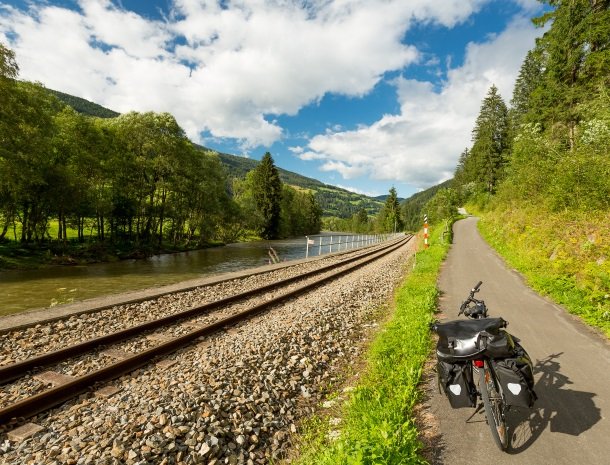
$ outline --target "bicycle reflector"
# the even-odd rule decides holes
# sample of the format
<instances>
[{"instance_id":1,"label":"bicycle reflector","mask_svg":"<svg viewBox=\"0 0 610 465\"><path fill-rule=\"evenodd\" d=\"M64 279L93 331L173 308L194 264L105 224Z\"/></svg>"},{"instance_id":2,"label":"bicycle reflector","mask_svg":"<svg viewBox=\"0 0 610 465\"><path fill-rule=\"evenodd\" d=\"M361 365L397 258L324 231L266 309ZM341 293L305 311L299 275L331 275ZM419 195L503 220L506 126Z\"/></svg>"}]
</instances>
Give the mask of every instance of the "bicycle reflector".
<instances>
[{"instance_id":1,"label":"bicycle reflector","mask_svg":"<svg viewBox=\"0 0 610 465\"><path fill-rule=\"evenodd\" d=\"M482 360L473 360L473 363L475 367L479 368L483 368L484 366L484 361Z\"/></svg>"}]
</instances>

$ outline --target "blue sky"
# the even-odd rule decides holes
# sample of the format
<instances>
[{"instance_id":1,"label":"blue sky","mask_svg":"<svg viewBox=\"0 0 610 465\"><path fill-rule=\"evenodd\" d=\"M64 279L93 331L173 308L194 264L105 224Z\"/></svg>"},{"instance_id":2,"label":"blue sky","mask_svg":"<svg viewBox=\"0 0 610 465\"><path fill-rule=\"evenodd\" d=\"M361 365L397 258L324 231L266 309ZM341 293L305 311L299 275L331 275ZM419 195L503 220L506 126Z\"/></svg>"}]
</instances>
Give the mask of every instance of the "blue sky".
<instances>
[{"instance_id":1,"label":"blue sky","mask_svg":"<svg viewBox=\"0 0 610 465\"><path fill-rule=\"evenodd\" d=\"M540 13L541 5L534 0L152 0L76 0L48 1L1 0L0 5L0 41L16 52L22 79L38 81L48 87L91 100L117 111L170 111L193 141L220 151L259 159L268 150L280 167L367 195L383 195L393 186L402 198L451 178L461 151L470 144L470 136L481 102L490 86L495 84L508 104L521 62L541 32L529 20Z\"/></svg>"}]
</instances>

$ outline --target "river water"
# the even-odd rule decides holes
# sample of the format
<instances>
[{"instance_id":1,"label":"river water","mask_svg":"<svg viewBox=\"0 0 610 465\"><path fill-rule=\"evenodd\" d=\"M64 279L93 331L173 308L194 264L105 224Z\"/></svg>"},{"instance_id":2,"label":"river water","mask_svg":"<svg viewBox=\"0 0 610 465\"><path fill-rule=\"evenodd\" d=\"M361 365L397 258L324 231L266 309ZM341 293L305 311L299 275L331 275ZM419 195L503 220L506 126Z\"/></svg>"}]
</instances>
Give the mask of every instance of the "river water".
<instances>
[{"instance_id":1,"label":"river water","mask_svg":"<svg viewBox=\"0 0 610 465\"><path fill-rule=\"evenodd\" d=\"M47 307L86 299L98 296L159 286L215 274L262 266L269 263L269 248L273 247L282 262L305 258L305 237L276 241L264 241L230 244L225 246L173 254L156 255L147 259L129 260L80 266L60 266L37 270L0 272L0 316L29 309ZM309 255L317 255L317 250L310 250Z\"/></svg>"},{"instance_id":2,"label":"river water","mask_svg":"<svg viewBox=\"0 0 610 465\"><path fill-rule=\"evenodd\" d=\"M230 244L225 246L174 254L157 255L147 259L131 260L82 266L60 266L37 270L0 272L0 316L35 308L49 307L99 296L160 286L205 276L262 266L270 262L268 253L270 246L276 251L281 261L287 261L305 258L306 250L306 241L305 236L291 239L275 241L264 241ZM313 256L330 252L329 247L318 247L320 236L316 236L316 247L309 247L308 255ZM330 234L322 236L322 244L330 242ZM344 244L341 249L348 248Z\"/></svg>"}]
</instances>

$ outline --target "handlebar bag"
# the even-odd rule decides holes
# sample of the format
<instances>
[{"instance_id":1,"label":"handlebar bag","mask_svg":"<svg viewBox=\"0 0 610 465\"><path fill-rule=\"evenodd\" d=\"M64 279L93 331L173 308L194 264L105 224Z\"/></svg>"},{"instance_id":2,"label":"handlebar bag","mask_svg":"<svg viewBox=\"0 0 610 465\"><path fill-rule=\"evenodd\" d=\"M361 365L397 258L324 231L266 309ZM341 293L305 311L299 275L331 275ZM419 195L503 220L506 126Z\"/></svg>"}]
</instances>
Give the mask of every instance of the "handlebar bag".
<instances>
[{"instance_id":1,"label":"handlebar bag","mask_svg":"<svg viewBox=\"0 0 610 465\"><path fill-rule=\"evenodd\" d=\"M473 392L472 373L472 367L470 362L463 362L451 363L439 360L437 362L437 370L439 389L444 392L453 408L474 407L476 400L476 390Z\"/></svg>"},{"instance_id":2,"label":"handlebar bag","mask_svg":"<svg viewBox=\"0 0 610 465\"><path fill-rule=\"evenodd\" d=\"M531 408L537 398L534 388L534 384L533 369L531 359L525 350L516 342L513 356L507 358L494 360L493 365L498 377L507 405Z\"/></svg>"}]
</instances>

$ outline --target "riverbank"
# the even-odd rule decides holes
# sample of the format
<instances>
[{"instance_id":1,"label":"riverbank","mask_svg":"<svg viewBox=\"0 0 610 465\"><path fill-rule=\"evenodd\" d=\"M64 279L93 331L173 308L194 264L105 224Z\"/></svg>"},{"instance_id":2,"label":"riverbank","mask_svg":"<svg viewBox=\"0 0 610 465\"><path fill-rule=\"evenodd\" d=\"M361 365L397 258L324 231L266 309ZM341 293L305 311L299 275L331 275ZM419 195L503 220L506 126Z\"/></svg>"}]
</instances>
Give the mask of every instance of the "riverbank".
<instances>
[{"instance_id":1,"label":"riverbank","mask_svg":"<svg viewBox=\"0 0 610 465\"><path fill-rule=\"evenodd\" d=\"M161 254L138 260L116 260L109 262L67 266L48 266L36 269L18 270L0 272L0 293L3 297L0 314L16 313L31 309L49 307L76 302L100 296L163 286L201 277L259 267L270 263L269 248L274 247L280 262L296 260L306 257L305 237L291 239L274 241L254 241L230 244L220 247L211 247L179 253Z\"/></svg>"},{"instance_id":2,"label":"riverbank","mask_svg":"<svg viewBox=\"0 0 610 465\"><path fill-rule=\"evenodd\" d=\"M105 263L131 259L141 259L163 254L171 254L222 246L226 244L219 242L199 243L190 245L184 244L173 245L169 244L155 245L149 244L139 245L124 243L75 243L71 241L66 243L51 242L40 244L25 244L13 241L0 242L0 272L42 269L55 266L62 266L85 265L97 263Z\"/></svg>"}]
</instances>

